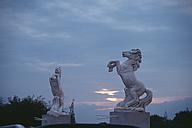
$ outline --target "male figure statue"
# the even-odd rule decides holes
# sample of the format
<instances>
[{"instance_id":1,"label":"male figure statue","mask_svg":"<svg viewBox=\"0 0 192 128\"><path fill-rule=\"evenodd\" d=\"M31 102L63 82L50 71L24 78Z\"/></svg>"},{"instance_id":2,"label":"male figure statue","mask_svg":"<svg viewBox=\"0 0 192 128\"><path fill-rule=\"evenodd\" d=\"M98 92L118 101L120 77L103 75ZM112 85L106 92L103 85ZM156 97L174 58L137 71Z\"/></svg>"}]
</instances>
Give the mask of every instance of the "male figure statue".
<instances>
[{"instance_id":1,"label":"male figure statue","mask_svg":"<svg viewBox=\"0 0 192 128\"><path fill-rule=\"evenodd\" d=\"M61 68L59 67L55 69L55 72L49 79L50 84L52 93L54 97L52 102L53 102L52 106L50 110L49 112L48 110L48 114L51 115L55 116L64 115L63 111L64 105L64 95L61 85Z\"/></svg>"}]
</instances>

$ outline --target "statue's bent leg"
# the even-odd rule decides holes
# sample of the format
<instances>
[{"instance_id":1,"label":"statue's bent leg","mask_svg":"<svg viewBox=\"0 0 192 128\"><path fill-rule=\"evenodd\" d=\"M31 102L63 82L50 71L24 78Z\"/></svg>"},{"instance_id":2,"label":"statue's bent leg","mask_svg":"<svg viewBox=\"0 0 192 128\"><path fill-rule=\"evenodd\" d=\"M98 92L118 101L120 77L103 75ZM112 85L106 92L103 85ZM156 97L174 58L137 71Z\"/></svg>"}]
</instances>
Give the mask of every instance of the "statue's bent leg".
<instances>
[{"instance_id":1,"label":"statue's bent leg","mask_svg":"<svg viewBox=\"0 0 192 128\"><path fill-rule=\"evenodd\" d=\"M116 61L116 70L119 76L120 75L122 74L120 72L121 70L120 62L118 61Z\"/></svg>"},{"instance_id":2,"label":"statue's bent leg","mask_svg":"<svg viewBox=\"0 0 192 128\"><path fill-rule=\"evenodd\" d=\"M117 66L121 65L120 64L120 62L118 61L110 61L107 66L109 69L109 70L107 71L112 72L114 67Z\"/></svg>"},{"instance_id":3,"label":"statue's bent leg","mask_svg":"<svg viewBox=\"0 0 192 128\"><path fill-rule=\"evenodd\" d=\"M127 103L127 107L133 106L134 104L134 106L139 103L139 98L136 92L136 89L134 88L130 90L130 95L132 96L132 100Z\"/></svg>"},{"instance_id":4,"label":"statue's bent leg","mask_svg":"<svg viewBox=\"0 0 192 128\"><path fill-rule=\"evenodd\" d=\"M107 66L109 69L109 70L107 71L112 72L114 67L116 66L116 62L114 61L110 61Z\"/></svg>"}]
</instances>

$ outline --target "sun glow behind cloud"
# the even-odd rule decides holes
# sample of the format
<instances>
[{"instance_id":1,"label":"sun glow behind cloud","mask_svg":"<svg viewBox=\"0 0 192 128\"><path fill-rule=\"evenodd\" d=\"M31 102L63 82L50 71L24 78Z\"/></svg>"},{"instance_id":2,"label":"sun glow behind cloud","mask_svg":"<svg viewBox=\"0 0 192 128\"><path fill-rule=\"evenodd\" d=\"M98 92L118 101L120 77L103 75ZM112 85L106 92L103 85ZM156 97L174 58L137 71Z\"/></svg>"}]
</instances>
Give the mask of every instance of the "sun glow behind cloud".
<instances>
[{"instance_id":1,"label":"sun glow behind cloud","mask_svg":"<svg viewBox=\"0 0 192 128\"><path fill-rule=\"evenodd\" d=\"M122 98L106 98L107 101L115 102L119 102L123 100Z\"/></svg>"},{"instance_id":2,"label":"sun glow behind cloud","mask_svg":"<svg viewBox=\"0 0 192 128\"><path fill-rule=\"evenodd\" d=\"M116 104L121 101L123 101L123 98L107 97L109 98L102 99L104 100L96 101L86 101L76 103L78 104L84 104L91 105L95 105L99 107L113 108L115 104ZM187 98L192 98L192 97L188 96L184 96L182 97L161 97L153 98L153 100L151 104L162 104L168 102L179 101L183 100ZM101 108L104 109L106 108Z\"/></svg>"},{"instance_id":3,"label":"sun glow behind cloud","mask_svg":"<svg viewBox=\"0 0 192 128\"><path fill-rule=\"evenodd\" d=\"M100 106L107 106L111 107L110 106L115 104L116 103L123 101L124 98L119 98L115 97L116 93L120 92L115 90L109 89L103 89L95 91L96 94L98 94L110 96L111 97L108 97L102 100L106 100L102 102L99 102L99 105L98 102L91 102L91 104L94 104ZM163 103L176 101L183 100L187 98L192 98L189 96L175 96L173 97L153 97L151 105L152 104L161 104ZM141 97L139 98L144 98L145 96L145 95Z\"/></svg>"},{"instance_id":4,"label":"sun glow behind cloud","mask_svg":"<svg viewBox=\"0 0 192 128\"><path fill-rule=\"evenodd\" d=\"M108 89L103 89L95 91L95 93L100 94L106 95L113 96L118 92L119 92L119 91Z\"/></svg>"},{"instance_id":5,"label":"sun glow behind cloud","mask_svg":"<svg viewBox=\"0 0 192 128\"><path fill-rule=\"evenodd\" d=\"M161 97L153 98L152 103L153 104L162 104L163 103L176 101L183 100L187 98L192 98L189 96L186 96L182 97ZM105 100L116 103L124 100L122 99L124 98L118 98L112 97L114 98L109 97L111 98L106 98Z\"/></svg>"}]
</instances>

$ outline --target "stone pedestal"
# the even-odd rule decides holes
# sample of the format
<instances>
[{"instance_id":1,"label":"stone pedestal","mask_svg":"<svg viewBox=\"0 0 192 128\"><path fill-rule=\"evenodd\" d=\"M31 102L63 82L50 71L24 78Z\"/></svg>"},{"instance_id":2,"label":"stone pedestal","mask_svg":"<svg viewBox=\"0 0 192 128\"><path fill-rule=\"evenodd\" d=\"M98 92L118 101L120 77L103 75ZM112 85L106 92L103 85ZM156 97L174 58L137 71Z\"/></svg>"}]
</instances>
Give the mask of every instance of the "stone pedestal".
<instances>
[{"instance_id":1,"label":"stone pedestal","mask_svg":"<svg viewBox=\"0 0 192 128\"><path fill-rule=\"evenodd\" d=\"M71 115L60 115L57 117L51 115L45 114L47 115L43 115L42 118L42 126L49 125L64 124L71 124Z\"/></svg>"},{"instance_id":2,"label":"stone pedestal","mask_svg":"<svg viewBox=\"0 0 192 128\"><path fill-rule=\"evenodd\" d=\"M110 112L110 124L125 125L135 126L139 128L150 128L150 114L149 112L145 112L129 111L113 111L115 112Z\"/></svg>"}]
</instances>

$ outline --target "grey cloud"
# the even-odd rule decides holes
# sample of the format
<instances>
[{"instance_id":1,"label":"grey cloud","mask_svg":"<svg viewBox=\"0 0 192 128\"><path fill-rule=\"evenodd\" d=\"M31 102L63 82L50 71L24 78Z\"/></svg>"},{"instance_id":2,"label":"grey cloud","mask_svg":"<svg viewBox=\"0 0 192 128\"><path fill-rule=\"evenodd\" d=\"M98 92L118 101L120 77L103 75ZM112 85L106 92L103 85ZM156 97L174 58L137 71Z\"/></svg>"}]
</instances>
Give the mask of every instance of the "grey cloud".
<instances>
[{"instance_id":1,"label":"grey cloud","mask_svg":"<svg viewBox=\"0 0 192 128\"><path fill-rule=\"evenodd\" d=\"M24 64L27 66L28 66L33 69L41 71L49 71L50 69L54 69L54 68L59 66L62 67L80 67L84 65L85 64L75 63L60 63L55 61L49 62L44 61L37 58L28 58L26 59Z\"/></svg>"}]
</instances>

